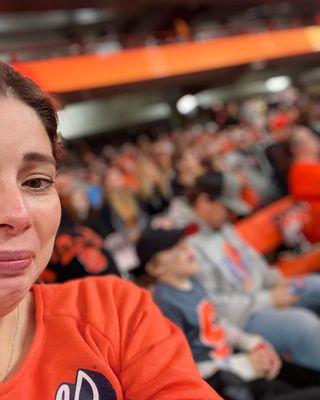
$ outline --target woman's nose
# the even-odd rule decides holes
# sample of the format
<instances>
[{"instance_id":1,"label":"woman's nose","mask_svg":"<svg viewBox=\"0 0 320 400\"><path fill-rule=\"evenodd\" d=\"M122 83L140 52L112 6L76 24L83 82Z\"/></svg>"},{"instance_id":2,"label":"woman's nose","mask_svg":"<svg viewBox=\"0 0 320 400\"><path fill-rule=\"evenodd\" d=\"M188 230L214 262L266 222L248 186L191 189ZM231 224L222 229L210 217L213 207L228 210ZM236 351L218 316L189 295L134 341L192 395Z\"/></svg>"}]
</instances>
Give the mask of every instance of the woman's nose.
<instances>
[{"instance_id":1,"label":"woman's nose","mask_svg":"<svg viewBox=\"0 0 320 400\"><path fill-rule=\"evenodd\" d=\"M4 232L9 235L16 236L22 233L30 228L32 224L31 216L24 198L21 192L17 186L12 188L4 188L0 189L0 233Z\"/></svg>"}]
</instances>

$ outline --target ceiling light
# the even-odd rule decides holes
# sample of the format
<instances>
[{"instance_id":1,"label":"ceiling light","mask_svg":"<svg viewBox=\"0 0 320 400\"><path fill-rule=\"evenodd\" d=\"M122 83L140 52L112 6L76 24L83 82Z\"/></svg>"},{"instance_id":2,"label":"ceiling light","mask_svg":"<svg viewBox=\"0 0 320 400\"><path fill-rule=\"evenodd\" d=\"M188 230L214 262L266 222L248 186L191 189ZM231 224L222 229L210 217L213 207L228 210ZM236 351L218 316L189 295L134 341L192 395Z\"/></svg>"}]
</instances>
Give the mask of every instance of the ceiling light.
<instances>
[{"instance_id":1,"label":"ceiling light","mask_svg":"<svg viewBox=\"0 0 320 400\"><path fill-rule=\"evenodd\" d=\"M181 114L186 115L194 111L198 104L196 97L193 95L189 94L180 98L177 103L177 109Z\"/></svg>"},{"instance_id":2,"label":"ceiling light","mask_svg":"<svg viewBox=\"0 0 320 400\"><path fill-rule=\"evenodd\" d=\"M273 77L268 79L265 84L268 91L273 92L278 92L282 91L286 89L290 86L292 82L289 76L279 76L277 77Z\"/></svg>"}]
</instances>

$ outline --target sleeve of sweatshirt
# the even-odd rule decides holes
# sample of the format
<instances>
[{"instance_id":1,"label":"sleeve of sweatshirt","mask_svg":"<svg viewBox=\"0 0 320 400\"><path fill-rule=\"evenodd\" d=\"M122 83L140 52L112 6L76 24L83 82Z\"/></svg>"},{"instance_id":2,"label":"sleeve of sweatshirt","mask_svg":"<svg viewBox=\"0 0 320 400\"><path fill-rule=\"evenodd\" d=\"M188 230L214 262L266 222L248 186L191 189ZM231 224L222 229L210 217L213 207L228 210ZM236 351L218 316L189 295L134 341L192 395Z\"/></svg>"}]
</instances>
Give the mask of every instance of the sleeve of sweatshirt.
<instances>
[{"instance_id":1,"label":"sleeve of sweatshirt","mask_svg":"<svg viewBox=\"0 0 320 400\"><path fill-rule=\"evenodd\" d=\"M210 360L197 363L198 369L203 379L206 379L210 377L220 370L231 372L246 381L250 381L258 378L257 377L247 354L243 353L238 353L232 355L226 359L222 360L220 359L214 360Z\"/></svg>"},{"instance_id":2,"label":"sleeve of sweatshirt","mask_svg":"<svg viewBox=\"0 0 320 400\"><path fill-rule=\"evenodd\" d=\"M238 326L242 326L242 325L252 313L266 308L272 306L272 298L268 289L261 290L256 293L250 294L243 292L237 292L225 289L225 283L218 270L209 265L203 259L201 271L199 276L208 294L208 296L218 309L220 315Z\"/></svg>"},{"instance_id":3,"label":"sleeve of sweatshirt","mask_svg":"<svg viewBox=\"0 0 320 400\"><path fill-rule=\"evenodd\" d=\"M250 381L258 378L253 368L249 358L247 354L243 353L236 353L238 354L234 354L229 358L227 366L224 367L223 365L219 368L222 370L227 370L233 373L241 378L246 381Z\"/></svg>"},{"instance_id":4,"label":"sleeve of sweatshirt","mask_svg":"<svg viewBox=\"0 0 320 400\"><path fill-rule=\"evenodd\" d=\"M269 288L276 284L281 278L282 276L281 272L273 266L267 263L265 259L257 252L251 246L247 245L248 247L248 251L250 255L253 259L256 267L259 268L263 276L263 283L265 288Z\"/></svg>"},{"instance_id":5,"label":"sleeve of sweatshirt","mask_svg":"<svg viewBox=\"0 0 320 400\"><path fill-rule=\"evenodd\" d=\"M201 375L205 379L215 374L219 370L230 371L246 381L257 379L256 373L253 368L247 353L251 351L260 344L265 342L260 336L247 333L227 321L220 318L220 322L223 326L225 330L228 342L232 347L242 351L240 353L232 354L226 359L217 359L198 362L197 365Z\"/></svg>"},{"instance_id":6,"label":"sleeve of sweatshirt","mask_svg":"<svg viewBox=\"0 0 320 400\"><path fill-rule=\"evenodd\" d=\"M254 370L247 353L251 351L265 341L258 335L249 334L223 319L219 321L224 327L227 337L228 343L234 348L242 351L240 353L232 354L227 360L216 360L214 363L216 369L232 372L247 382L258 378ZM204 366L198 366L198 367L202 375ZM209 366L207 366L208 371Z\"/></svg>"},{"instance_id":7,"label":"sleeve of sweatshirt","mask_svg":"<svg viewBox=\"0 0 320 400\"><path fill-rule=\"evenodd\" d=\"M233 233L237 235L237 239L239 244L251 259L255 267L259 269L263 278L263 284L265 288L270 288L278 282L282 276L281 272L268 263L263 256L259 253L248 243L232 228L234 232Z\"/></svg>"},{"instance_id":8,"label":"sleeve of sweatshirt","mask_svg":"<svg viewBox=\"0 0 320 400\"><path fill-rule=\"evenodd\" d=\"M263 256L259 253L238 235L234 229L235 228L228 228L233 230L233 234L237 236L237 240L239 245L250 259L255 268L259 269L262 280L262 284L263 288L255 293L251 295L253 302L253 311L258 311L267 307L272 306L272 298L269 289L275 285L282 277L281 272L272 266L267 263Z\"/></svg>"},{"instance_id":9,"label":"sleeve of sweatshirt","mask_svg":"<svg viewBox=\"0 0 320 400\"><path fill-rule=\"evenodd\" d=\"M248 333L232 324L224 319L220 319L220 322L223 326L225 330L228 342L232 347L245 352L250 351L264 341L261 336Z\"/></svg>"},{"instance_id":10,"label":"sleeve of sweatshirt","mask_svg":"<svg viewBox=\"0 0 320 400\"><path fill-rule=\"evenodd\" d=\"M270 289L264 289L252 295L251 296L253 300L253 311L256 312L260 310L264 309L268 307L272 307L273 306L273 302L271 294L269 290Z\"/></svg>"},{"instance_id":11,"label":"sleeve of sweatshirt","mask_svg":"<svg viewBox=\"0 0 320 400\"><path fill-rule=\"evenodd\" d=\"M250 296L244 293L237 293L226 290L224 281L218 270L207 263L205 259L200 259L201 267L199 276L207 292L209 298L215 305L218 311L219 315L234 323L236 325L241 325L241 324L251 312L254 306L254 299Z\"/></svg>"}]
</instances>

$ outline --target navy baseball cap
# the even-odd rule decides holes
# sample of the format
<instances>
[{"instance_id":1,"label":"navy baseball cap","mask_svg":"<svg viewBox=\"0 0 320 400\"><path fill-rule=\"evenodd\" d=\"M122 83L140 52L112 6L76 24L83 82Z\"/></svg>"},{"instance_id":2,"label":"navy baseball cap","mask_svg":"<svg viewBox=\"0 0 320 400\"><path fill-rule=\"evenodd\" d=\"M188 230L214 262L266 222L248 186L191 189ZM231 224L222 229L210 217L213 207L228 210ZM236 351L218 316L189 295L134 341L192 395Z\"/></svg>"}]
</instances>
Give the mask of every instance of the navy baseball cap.
<instances>
[{"instance_id":1,"label":"navy baseball cap","mask_svg":"<svg viewBox=\"0 0 320 400\"><path fill-rule=\"evenodd\" d=\"M145 265L152 259L154 255L162 251L169 249L173 247L182 239L186 236L186 229L173 229L153 228L150 226L141 233L141 234L136 244L136 249L138 257L140 261L140 266L138 269L142 274L145 269Z\"/></svg>"}]
</instances>

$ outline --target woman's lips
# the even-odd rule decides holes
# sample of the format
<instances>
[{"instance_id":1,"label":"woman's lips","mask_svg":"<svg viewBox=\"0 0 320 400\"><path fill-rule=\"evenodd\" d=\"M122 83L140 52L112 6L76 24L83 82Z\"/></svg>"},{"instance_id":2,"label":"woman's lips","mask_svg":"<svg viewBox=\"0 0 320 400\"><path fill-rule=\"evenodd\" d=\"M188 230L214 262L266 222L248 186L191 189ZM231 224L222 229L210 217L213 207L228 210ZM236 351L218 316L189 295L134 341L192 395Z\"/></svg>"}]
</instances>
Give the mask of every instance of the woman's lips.
<instances>
[{"instance_id":1,"label":"woman's lips","mask_svg":"<svg viewBox=\"0 0 320 400\"><path fill-rule=\"evenodd\" d=\"M16 251L0 251L0 274L7 275L17 274L22 273L26 269L27 269L32 262L34 258L34 252L27 250L20 250Z\"/></svg>"}]
</instances>

